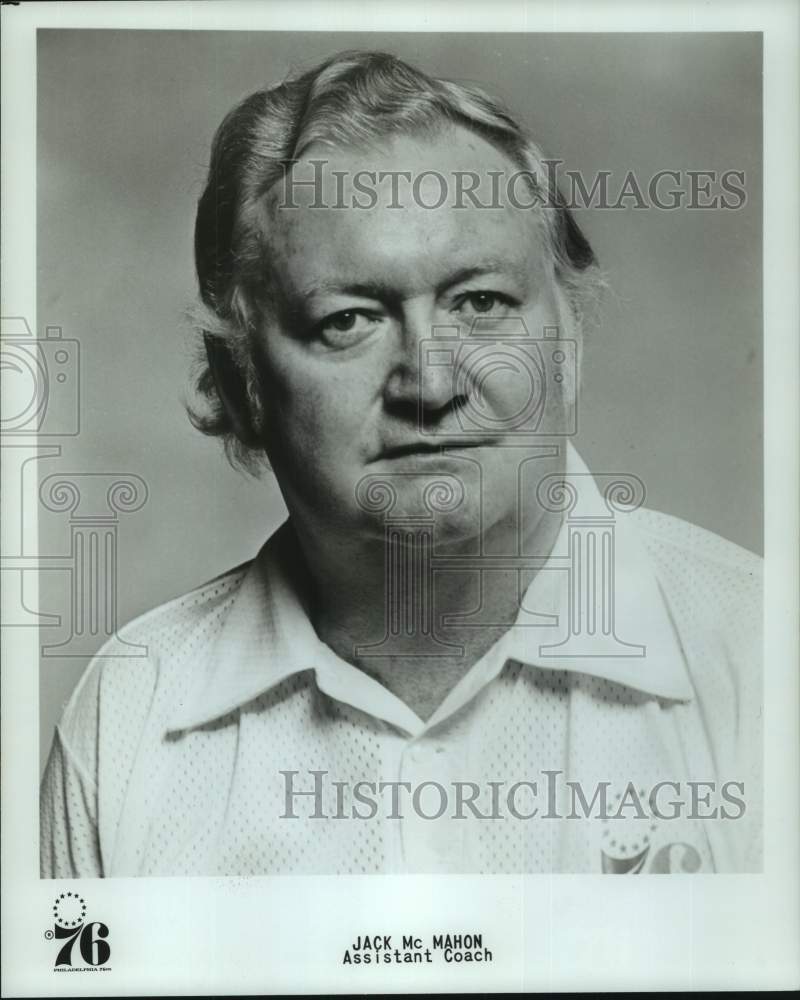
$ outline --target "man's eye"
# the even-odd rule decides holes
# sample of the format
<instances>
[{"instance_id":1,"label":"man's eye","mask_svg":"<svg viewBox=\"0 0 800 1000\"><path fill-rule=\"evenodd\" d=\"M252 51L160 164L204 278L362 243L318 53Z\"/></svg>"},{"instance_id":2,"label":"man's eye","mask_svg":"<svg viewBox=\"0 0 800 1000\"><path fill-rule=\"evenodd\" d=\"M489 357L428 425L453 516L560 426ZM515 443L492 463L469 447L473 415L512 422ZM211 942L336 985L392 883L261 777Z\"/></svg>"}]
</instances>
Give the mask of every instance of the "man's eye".
<instances>
[{"instance_id":1,"label":"man's eye","mask_svg":"<svg viewBox=\"0 0 800 1000\"><path fill-rule=\"evenodd\" d=\"M357 310L343 310L327 317L317 325L317 330L322 339L334 346L347 346L357 342L372 332L379 321L379 317Z\"/></svg>"},{"instance_id":2,"label":"man's eye","mask_svg":"<svg viewBox=\"0 0 800 1000\"><path fill-rule=\"evenodd\" d=\"M465 294L456 302L456 311L469 315L483 315L490 314L497 315L506 311L511 304L510 300L507 296L492 292L478 291Z\"/></svg>"},{"instance_id":3,"label":"man's eye","mask_svg":"<svg viewBox=\"0 0 800 1000\"><path fill-rule=\"evenodd\" d=\"M335 315L328 320L325 324L326 328L331 328L340 332L346 332L352 330L357 321L358 315L353 311L346 311Z\"/></svg>"}]
</instances>

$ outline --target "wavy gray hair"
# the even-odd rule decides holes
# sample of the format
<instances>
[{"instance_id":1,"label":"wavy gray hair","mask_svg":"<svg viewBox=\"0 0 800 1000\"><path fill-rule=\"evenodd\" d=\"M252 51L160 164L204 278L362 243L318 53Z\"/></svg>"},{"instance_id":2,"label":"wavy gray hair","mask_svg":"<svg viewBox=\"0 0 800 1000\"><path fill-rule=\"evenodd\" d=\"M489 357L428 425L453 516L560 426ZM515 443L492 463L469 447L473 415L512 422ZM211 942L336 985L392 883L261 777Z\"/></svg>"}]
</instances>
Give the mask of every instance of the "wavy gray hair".
<instances>
[{"instance_id":1,"label":"wavy gray hair","mask_svg":"<svg viewBox=\"0 0 800 1000\"><path fill-rule=\"evenodd\" d=\"M265 195L314 142L334 147L368 142L392 134L418 133L447 123L467 128L498 148L524 173L538 204L553 210L542 213L546 245L551 255L555 278L578 324L602 282L595 255L559 193L541 150L527 132L498 101L476 86L431 77L394 56L380 52L342 52L301 75L249 95L227 114L214 136L207 184L199 201L195 229L195 262L202 304L198 325L203 349L195 384L199 399L188 411L193 425L205 433L222 437L230 462L256 473L264 457L255 428L262 391L255 368L251 343L256 296L265 276L265 238L262 215L257 210ZM253 414L254 432L248 441L237 435L219 396L208 357L221 351L238 372L248 408Z\"/></svg>"}]
</instances>

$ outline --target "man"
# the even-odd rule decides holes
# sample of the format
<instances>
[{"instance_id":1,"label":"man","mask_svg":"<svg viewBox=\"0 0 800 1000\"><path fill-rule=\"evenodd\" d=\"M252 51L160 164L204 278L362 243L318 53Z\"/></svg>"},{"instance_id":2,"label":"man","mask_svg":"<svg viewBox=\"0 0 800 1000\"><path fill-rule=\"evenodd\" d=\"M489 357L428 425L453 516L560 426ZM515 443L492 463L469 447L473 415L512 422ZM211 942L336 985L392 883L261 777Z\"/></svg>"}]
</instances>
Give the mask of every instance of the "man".
<instances>
[{"instance_id":1,"label":"man","mask_svg":"<svg viewBox=\"0 0 800 1000\"><path fill-rule=\"evenodd\" d=\"M268 461L291 515L253 561L134 621L125 636L149 648L147 661L97 658L77 686L58 728L42 789L42 870L48 876L403 872L695 872L755 870L760 864L760 603L757 558L700 529L641 508L642 484L632 475L592 477L568 441L575 427L583 317L601 282L594 254L560 198L537 147L508 113L479 90L435 79L381 53L343 53L295 80L250 96L228 115L215 138L207 186L199 204L195 242L207 365L198 384L208 406L192 418L202 430L224 437L230 456L254 469Z\"/></svg>"}]
</instances>

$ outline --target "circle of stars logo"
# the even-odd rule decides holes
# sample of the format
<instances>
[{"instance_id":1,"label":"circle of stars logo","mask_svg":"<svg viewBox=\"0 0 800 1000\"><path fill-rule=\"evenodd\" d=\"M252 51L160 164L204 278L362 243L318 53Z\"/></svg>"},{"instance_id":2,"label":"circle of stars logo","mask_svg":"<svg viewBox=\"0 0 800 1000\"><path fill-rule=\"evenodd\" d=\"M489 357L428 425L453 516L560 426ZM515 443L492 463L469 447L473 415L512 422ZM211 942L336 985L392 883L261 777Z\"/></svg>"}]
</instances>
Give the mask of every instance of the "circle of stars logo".
<instances>
[{"instance_id":1,"label":"circle of stars logo","mask_svg":"<svg viewBox=\"0 0 800 1000\"><path fill-rule=\"evenodd\" d=\"M633 836L629 836L624 839L620 835L620 820L614 820L609 826L609 819L605 817L602 821L603 830L602 835L602 851L610 857L621 860L633 857L644 851L650 846L653 833L657 830L657 824L652 821L648 823L641 819L628 829L629 833L634 830ZM620 806L621 793L616 793L612 809L616 809ZM645 789L639 789L639 801L643 803L647 801Z\"/></svg>"},{"instance_id":2,"label":"circle of stars logo","mask_svg":"<svg viewBox=\"0 0 800 1000\"><path fill-rule=\"evenodd\" d=\"M68 892L59 895L55 900L53 910L55 923L64 928L72 928L80 926L84 923L86 912L86 902L78 893Z\"/></svg>"}]
</instances>

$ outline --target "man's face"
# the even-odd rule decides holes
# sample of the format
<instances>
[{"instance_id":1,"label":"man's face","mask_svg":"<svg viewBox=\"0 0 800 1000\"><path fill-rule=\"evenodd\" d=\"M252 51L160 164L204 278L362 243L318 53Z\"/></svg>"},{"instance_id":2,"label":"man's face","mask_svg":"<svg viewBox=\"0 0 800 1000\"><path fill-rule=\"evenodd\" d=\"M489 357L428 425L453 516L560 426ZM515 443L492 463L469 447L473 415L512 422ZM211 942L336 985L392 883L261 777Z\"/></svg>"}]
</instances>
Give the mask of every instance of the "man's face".
<instances>
[{"instance_id":1,"label":"man's face","mask_svg":"<svg viewBox=\"0 0 800 1000\"><path fill-rule=\"evenodd\" d=\"M559 322L556 294L543 247L539 212L509 206L483 208L466 198L454 209L452 191L442 208L429 208L441 198L441 182L429 175L416 188L402 180L393 196L389 180L377 186L378 204L369 209L352 207L352 199L366 200L352 185L359 171L438 172L451 186L456 170L480 174L479 201L489 201L490 171L501 171L505 179L516 169L500 151L463 128L443 129L437 138L401 136L371 147L311 148L294 168L296 179L308 180L315 174L309 160L324 159L322 208L310 188L296 186L290 200L280 184L271 194L267 212L269 279L257 342L257 360L264 389L264 435L268 455L292 516L330 525L331 530L383 536L383 511L369 510L379 480L398 495L392 514L425 514L424 489L438 481L465 494L457 508L439 518L441 539L467 539L515 523L517 468L543 438L521 437L519 416L542 386L531 383L530 342ZM564 397L565 383L547 383L546 423L551 430L567 406ZM492 339L522 330L513 320L521 317L530 336L515 346ZM552 458L536 465L541 475L557 467Z\"/></svg>"}]
</instances>

